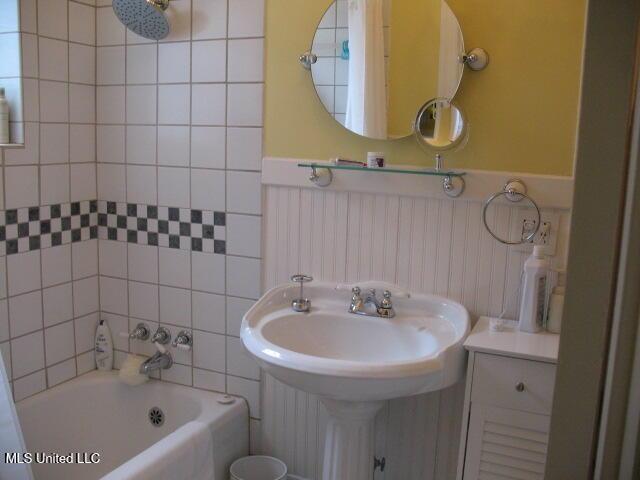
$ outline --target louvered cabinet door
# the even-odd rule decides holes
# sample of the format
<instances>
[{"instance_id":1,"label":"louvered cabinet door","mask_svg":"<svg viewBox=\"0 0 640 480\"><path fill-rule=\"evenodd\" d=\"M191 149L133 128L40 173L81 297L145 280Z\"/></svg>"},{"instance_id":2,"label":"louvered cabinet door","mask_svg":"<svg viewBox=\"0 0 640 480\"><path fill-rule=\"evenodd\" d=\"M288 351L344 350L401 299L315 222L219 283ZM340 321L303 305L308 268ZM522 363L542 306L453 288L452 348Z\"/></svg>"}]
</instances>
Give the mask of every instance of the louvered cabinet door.
<instances>
[{"instance_id":1,"label":"louvered cabinet door","mask_svg":"<svg viewBox=\"0 0 640 480\"><path fill-rule=\"evenodd\" d=\"M536 414L471 402L471 405L464 472L464 480L534 480L543 479L546 458L550 417L546 415Z\"/></svg>"}]
</instances>

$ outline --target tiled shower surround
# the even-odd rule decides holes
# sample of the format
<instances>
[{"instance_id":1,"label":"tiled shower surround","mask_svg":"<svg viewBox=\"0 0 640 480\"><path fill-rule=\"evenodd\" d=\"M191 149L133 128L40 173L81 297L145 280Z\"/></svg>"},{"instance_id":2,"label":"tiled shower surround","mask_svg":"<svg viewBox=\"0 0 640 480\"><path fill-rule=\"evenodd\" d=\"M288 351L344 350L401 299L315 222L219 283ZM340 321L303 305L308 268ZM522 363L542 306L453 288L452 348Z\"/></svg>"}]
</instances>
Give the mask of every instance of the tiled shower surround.
<instances>
[{"instance_id":1,"label":"tiled shower surround","mask_svg":"<svg viewBox=\"0 0 640 480\"><path fill-rule=\"evenodd\" d=\"M241 395L249 400L254 433L259 421L260 370L241 351L239 337L240 318L260 294L261 250L261 188L264 0L172 0L168 12L172 33L162 42L150 42L127 31L117 20L108 0L21 0L26 148L3 151L0 234L4 233L0 254L0 348L12 379L15 399L24 398L93 368L92 343L98 318L106 318L114 335L117 367L129 351L152 354L153 346L119 336L142 321L154 330L161 324L175 333L186 328L194 332L193 352L173 350L175 365L161 374L163 380ZM78 203L81 215L74 215Z\"/></svg>"}]
</instances>

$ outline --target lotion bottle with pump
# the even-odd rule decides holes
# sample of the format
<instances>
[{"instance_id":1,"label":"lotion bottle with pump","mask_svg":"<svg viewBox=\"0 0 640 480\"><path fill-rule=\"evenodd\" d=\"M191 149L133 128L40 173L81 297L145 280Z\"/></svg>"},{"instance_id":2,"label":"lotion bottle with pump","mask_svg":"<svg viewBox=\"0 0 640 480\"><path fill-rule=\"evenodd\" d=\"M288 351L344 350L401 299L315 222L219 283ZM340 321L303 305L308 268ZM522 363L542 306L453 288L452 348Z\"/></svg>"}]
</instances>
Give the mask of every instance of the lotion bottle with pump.
<instances>
[{"instance_id":1,"label":"lotion bottle with pump","mask_svg":"<svg viewBox=\"0 0 640 480\"><path fill-rule=\"evenodd\" d=\"M524 265L523 282L523 286L519 318L519 330L524 332L535 333L540 332L543 328L546 298L546 287L547 277L550 265L548 260L544 254L544 247L535 245L531 256L526 261Z\"/></svg>"},{"instance_id":2,"label":"lotion bottle with pump","mask_svg":"<svg viewBox=\"0 0 640 480\"><path fill-rule=\"evenodd\" d=\"M112 337L110 330L105 320L101 320L97 328L95 338L95 358L98 371L99 370L105 371L112 370L114 357Z\"/></svg>"}]
</instances>

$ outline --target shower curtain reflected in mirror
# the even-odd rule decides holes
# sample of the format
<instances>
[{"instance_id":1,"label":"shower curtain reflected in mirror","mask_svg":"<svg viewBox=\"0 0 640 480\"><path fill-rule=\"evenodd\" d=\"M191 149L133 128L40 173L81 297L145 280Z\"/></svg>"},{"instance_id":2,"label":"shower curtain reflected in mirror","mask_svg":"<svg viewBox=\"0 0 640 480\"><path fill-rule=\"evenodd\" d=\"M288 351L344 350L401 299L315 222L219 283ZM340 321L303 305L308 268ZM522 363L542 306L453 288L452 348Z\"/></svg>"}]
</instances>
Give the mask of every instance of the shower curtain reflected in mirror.
<instances>
[{"instance_id":1,"label":"shower curtain reflected in mirror","mask_svg":"<svg viewBox=\"0 0 640 480\"><path fill-rule=\"evenodd\" d=\"M363 136L381 139L387 139L387 107L383 7L383 0L348 0L349 57L347 101L345 127Z\"/></svg>"}]
</instances>

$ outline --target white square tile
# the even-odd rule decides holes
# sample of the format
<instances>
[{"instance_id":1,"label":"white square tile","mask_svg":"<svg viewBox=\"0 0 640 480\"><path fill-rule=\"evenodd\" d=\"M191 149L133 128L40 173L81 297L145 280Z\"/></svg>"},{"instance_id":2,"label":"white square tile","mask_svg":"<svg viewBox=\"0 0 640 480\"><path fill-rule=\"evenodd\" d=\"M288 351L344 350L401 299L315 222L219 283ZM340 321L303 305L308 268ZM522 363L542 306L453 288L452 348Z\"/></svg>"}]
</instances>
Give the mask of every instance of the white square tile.
<instances>
[{"instance_id":1,"label":"white square tile","mask_svg":"<svg viewBox=\"0 0 640 480\"><path fill-rule=\"evenodd\" d=\"M71 164L71 201L91 200L97 198L96 183L96 163L86 163L84 164Z\"/></svg>"},{"instance_id":2,"label":"white square tile","mask_svg":"<svg viewBox=\"0 0 640 480\"><path fill-rule=\"evenodd\" d=\"M125 175L125 165L109 164L98 164L98 195L100 199L118 202L126 202Z\"/></svg>"},{"instance_id":3,"label":"white square tile","mask_svg":"<svg viewBox=\"0 0 640 480\"><path fill-rule=\"evenodd\" d=\"M194 84L192 87L192 123L196 125L225 125L225 118L226 84Z\"/></svg>"},{"instance_id":4,"label":"white square tile","mask_svg":"<svg viewBox=\"0 0 640 480\"><path fill-rule=\"evenodd\" d=\"M227 364L227 373L233 375L251 379L260 380L260 369L256 361L245 352L242 346L239 338L231 337L227 337L226 340Z\"/></svg>"},{"instance_id":5,"label":"white square tile","mask_svg":"<svg viewBox=\"0 0 640 480\"><path fill-rule=\"evenodd\" d=\"M158 283L158 247L145 245L128 244L128 263L129 279L134 280L153 283Z\"/></svg>"},{"instance_id":6,"label":"white square tile","mask_svg":"<svg viewBox=\"0 0 640 480\"><path fill-rule=\"evenodd\" d=\"M242 319L245 314L253 305L256 301L240 298L227 296L226 299L226 329L227 335L239 336L241 327Z\"/></svg>"},{"instance_id":7,"label":"white square tile","mask_svg":"<svg viewBox=\"0 0 640 480\"><path fill-rule=\"evenodd\" d=\"M190 85L160 85L158 88L158 123L172 125L188 125L190 122Z\"/></svg>"},{"instance_id":8,"label":"white square tile","mask_svg":"<svg viewBox=\"0 0 640 480\"><path fill-rule=\"evenodd\" d=\"M32 122L39 121L39 113L40 109L39 104L39 81L35 79L22 78L24 97L23 99L24 103L24 118L25 122ZM27 137L28 140L28 132L25 132Z\"/></svg>"},{"instance_id":9,"label":"white square tile","mask_svg":"<svg viewBox=\"0 0 640 480\"><path fill-rule=\"evenodd\" d=\"M68 84L64 83L47 81L40 81L40 120L43 122L67 122L69 117L68 114L68 103L69 97L68 88Z\"/></svg>"},{"instance_id":10,"label":"white square tile","mask_svg":"<svg viewBox=\"0 0 640 480\"><path fill-rule=\"evenodd\" d=\"M39 123L27 123L24 125L25 141L25 148L10 149L5 152L5 165L17 165L34 164L39 162Z\"/></svg>"},{"instance_id":11,"label":"white square tile","mask_svg":"<svg viewBox=\"0 0 640 480\"><path fill-rule=\"evenodd\" d=\"M192 314L193 328L195 329L224 334L225 332L225 296L194 291L192 293Z\"/></svg>"},{"instance_id":12,"label":"white square tile","mask_svg":"<svg viewBox=\"0 0 640 480\"><path fill-rule=\"evenodd\" d=\"M90 350L90 351L80 354L76 357L77 363L77 375L81 375L90 371L95 370L96 366L94 354L94 350Z\"/></svg>"},{"instance_id":13,"label":"white square tile","mask_svg":"<svg viewBox=\"0 0 640 480\"><path fill-rule=\"evenodd\" d=\"M39 250L35 250L30 252L16 254L8 256L6 261L9 281L9 285L8 294L12 296L31 291L41 288L41 259Z\"/></svg>"},{"instance_id":14,"label":"white square tile","mask_svg":"<svg viewBox=\"0 0 640 480\"><path fill-rule=\"evenodd\" d=\"M128 46L126 52L126 75L128 84L143 84L156 83L157 79L157 59L158 57L156 44L143 44L141 45Z\"/></svg>"},{"instance_id":15,"label":"white square tile","mask_svg":"<svg viewBox=\"0 0 640 480\"><path fill-rule=\"evenodd\" d=\"M235 296L257 299L261 294L261 261L258 259L246 258L242 257L226 256L226 276L227 294Z\"/></svg>"},{"instance_id":16,"label":"white square tile","mask_svg":"<svg viewBox=\"0 0 640 480\"><path fill-rule=\"evenodd\" d=\"M181 41L190 40L191 36L191 0L171 0L171 9L167 9L165 14L171 27L170 33L163 41L171 42L172 41Z\"/></svg>"},{"instance_id":17,"label":"white square tile","mask_svg":"<svg viewBox=\"0 0 640 480\"><path fill-rule=\"evenodd\" d=\"M226 214L226 253L232 255L237 255L253 257L261 257L261 217L235 214Z\"/></svg>"},{"instance_id":18,"label":"white square tile","mask_svg":"<svg viewBox=\"0 0 640 480\"><path fill-rule=\"evenodd\" d=\"M264 35L264 0L229 0L229 9L228 32L228 37L260 37Z\"/></svg>"},{"instance_id":19,"label":"white square tile","mask_svg":"<svg viewBox=\"0 0 640 480\"><path fill-rule=\"evenodd\" d=\"M189 144L190 128L186 126L158 126L158 164L162 165L185 166L189 166Z\"/></svg>"},{"instance_id":20,"label":"white square tile","mask_svg":"<svg viewBox=\"0 0 640 480\"><path fill-rule=\"evenodd\" d=\"M10 381L12 379L11 362L10 342L0 343L0 354L2 357L5 367L7 375Z\"/></svg>"},{"instance_id":21,"label":"white square tile","mask_svg":"<svg viewBox=\"0 0 640 480\"><path fill-rule=\"evenodd\" d=\"M127 200L129 203L156 204L157 200L156 169L154 166L147 166L127 165Z\"/></svg>"},{"instance_id":22,"label":"white square tile","mask_svg":"<svg viewBox=\"0 0 640 480\"><path fill-rule=\"evenodd\" d=\"M225 38L227 29L227 0L193 0L192 4L193 14L192 27L193 29L192 36L194 40L213 39Z\"/></svg>"},{"instance_id":23,"label":"white square tile","mask_svg":"<svg viewBox=\"0 0 640 480\"><path fill-rule=\"evenodd\" d=\"M113 46L111 47L96 47L97 79L97 84L102 85L125 84L126 59L124 46Z\"/></svg>"},{"instance_id":24,"label":"white square tile","mask_svg":"<svg viewBox=\"0 0 640 480\"><path fill-rule=\"evenodd\" d=\"M45 329L45 341L46 363L48 365L57 363L74 356L74 333L73 322L67 322Z\"/></svg>"},{"instance_id":25,"label":"white square tile","mask_svg":"<svg viewBox=\"0 0 640 480\"><path fill-rule=\"evenodd\" d=\"M99 298L98 285L98 277L95 276L73 282L74 313L75 317L87 315L100 309L100 303L103 303L105 307L111 307L110 300L116 295L115 291L104 297L105 293L101 289ZM124 304L126 306L126 289L125 291ZM109 311L109 308L104 309Z\"/></svg>"},{"instance_id":26,"label":"white square tile","mask_svg":"<svg viewBox=\"0 0 640 480\"><path fill-rule=\"evenodd\" d=\"M14 32L20 30L20 21L18 3L13 0L1 0L0 7L4 15L0 19L0 33L9 32Z\"/></svg>"},{"instance_id":27,"label":"white square tile","mask_svg":"<svg viewBox=\"0 0 640 480\"><path fill-rule=\"evenodd\" d=\"M11 334L13 338L38 330L43 328L42 297L41 290L9 298L9 314Z\"/></svg>"},{"instance_id":28,"label":"white square tile","mask_svg":"<svg viewBox=\"0 0 640 480\"><path fill-rule=\"evenodd\" d=\"M48 327L68 320L73 319L73 309L72 286L71 282L48 288L43 290L43 306L44 326Z\"/></svg>"},{"instance_id":29,"label":"white square tile","mask_svg":"<svg viewBox=\"0 0 640 480\"><path fill-rule=\"evenodd\" d=\"M191 169L191 208L206 210L225 211L225 172L217 170Z\"/></svg>"},{"instance_id":30,"label":"white square tile","mask_svg":"<svg viewBox=\"0 0 640 480\"><path fill-rule=\"evenodd\" d=\"M328 7L323 16L318 26L318 29L336 29L336 1Z\"/></svg>"},{"instance_id":31,"label":"white square tile","mask_svg":"<svg viewBox=\"0 0 640 480\"><path fill-rule=\"evenodd\" d=\"M100 309L104 311L121 315L127 315L128 313L127 281L121 279L117 279L101 276L100 279Z\"/></svg>"},{"instance_id":32,"label":"white square tile","mask_svg":"<svg viewBox=\"0 0 640 480\"><path fill-rule=\"evenodd\" d=\"M9 327L8 306L8 299L4 299L0 301L0 343L6 341L10 339Z\"/></svg>"},{"instance_id":33,"label":"white square tile","mask_svg":"<svg viewBox=\"0 0 640 480\"><path fill-rule=\"evenodd\" d=\"M237 170L261 170L262 154L262 128L246 128L231 127L227 129L227 168Z\"/></svg>"},{"instance_id":34,"label":"white square tile","mask_svg":"<svg viewBox=\"0 0 640 480\"><path fill-rule=\"evenodd\" d=\"M68 29L67 24L67 0L38 0L37 6L38 30L39 35L67 40L68 36L67 33Z\"/></svg>"},{"instance_id":35,"label":"white square tile","mask_svg":"<svg viewBox=\"0 0 640 480\"><path fill-rule=\"evenodd\" d=\"M125 278L127 277L127 243L107 240L99 240L99 268L100 274L114 277Z\"/></svg>"},{"instance_id":36,"label":"white square tile","mask_svg":"<svg viewBox=\"0 0 640 480\"><path fill-rule=\"evenodd\" d=\"M224 82L226 79L226 66L227 62L226 45L226 40L215 40L211 41L201 41L192 43L192 82Z\"/></svg>"},{"instance_id":37,"label":"white square tile","mask_svg":"<svg viewBox=\"0 0 640 480\"><path fill-rule=\"evenodd\" d=\"M263 104L263 84L230 84L228 90L228 125L239 126L262 126L263 118L262 114Z\"/></svg>"},{"instance_id":38,"label":"white square tile","mask_svg":"<svg viewBox=\"0 0 640 480\"><path fill-rule=\"evenodd\" d=\"M20 10L20 27L22 31L33 33L37 33L37 13L36 0L22 0L19 2Z\"/></svg>"},{"instance_id":39,"label":"white square tile","mask_svg":"<svg viewBox=\"0 0 640 480\"><path fill-rule=\"evenodd\" d=\"M68 52L68 42L39 37L39 64L40 78L49 80L68 81L68 69L69 65Z\"/></svg>"},{"instance_id":40,"label":"white square tile","mask_svg":"<svg viewBox=\"0 0 640 480\"><path fill-rule=\"evenodd\" d=\"M225 375L220 373L193 368L193 379L195 388L203 389L218 392L224 392L226 383Z\"/></svg>"},{"instance_id":41,"label":"white square tile","mask_svg":"<svg viewBox=\"0 0 640 480\"><path fill-rule=\"evenodd\" d=\"M98 274L98 239L92 239L87 241L77 242L72 244L72 271L73 279L75 280Z\"/></svg>"},{"instance_id":42,"label":"white square tile","mask_svg":"<svg viewBox=\"0 0 640 480\"><path fill-rule=\"evenodd\" d=\"M0 39L0 55L3 59L2 65L0 67L0 77L18 77L21 75L20 66L20 33L2 33Z\"/></svg>"},{"instance_id":43,"label":"white square tile","mask_svg":"<svg viewBox=\"0 0 640 480\"><path fill-rule=\"evenodd\" d=\"M18 167L5 167L6 204L6 208L15 208L33 206L38 205L39 201L38 194L38 167L34 166L22 166Z\"/></svg>"},{"instance_id":44,"label":"white square tile","mask_svg":"<svg viewBox=\"0 0 640 480\"><path fill-rule=\"evenodd\" d=\"M158 204L163 206L182 207L190 208L190 180L189 176L190 169L186 168L158 167Z\"/></svg>"},{"instance_id":45,"label":"white square tile","mask_svg":"<svg viewBox=\"0 0 640 480\"><path fill-rule=\"evenodd\" d=\"M108 45L123 45L125 42L125 27L118 19L110 6L109 7L99 8L96 9L96 35L97 45L101 46ZM42 1L49 1L47 0L39 0Z\"/></svg>"},{"instance_id":46,"label":"white square tile","mask_svg":"<svg viewBox=\"0 0 640 480\"><path fill-rule=\"evenodd\" d=\"M191 327L191 295L190 290L161 286L159 287L160 303L160 322L187 327Z\"/></svg>"},{"instance_id":47,"label":"white square tile","mask_svg":"<svg viewBox=\"0 0 640 480\"><path fill-rule=\"evenodd\" d=\"M187 250L174 249L161 247L159 250L159 280L161 284L166 285L185 288L191 288L191 261L190 252Z\"/></svg>"},{"instance_id":48,"label":"white square tile","mask_svg":"<svg viewBox=\"0 0 640 480\"><path fill-rule=\"evenodd\" d=\"M161 43L158 47L158 83L186 83L190 82L190 56L191 44L187 42L179 43Z\"/></svg>"},{"instance_id":49,"label":"white square tile","mask_svg":"<svg viewBox=\"0 0 640 480\"><path fill-rule=\"evenodd\" d=\"M20 46L22 57L22 75L25 77L38 77L39 75L38 40L37 35L26 34L22 34L20 38Z\"/></svg>"},{"instance_id":50,"label":"white square tile","mask_svg":"<svg viewBox=\"0 0 640 480\"><path fill-rule=\"evenodd\" d=\"M67 244L51 248L46 248L41 250L42 273L42 281L43 287L46 287L62 283L71 281L72 277L71 268L71 245Z\"/></svg>"},{"instance_id":51,"label":"white square tile","mask_svg":"<svg viewBox=\"0 0 640 480\"><path fill-rule=\"evenodd\" d=\"M78 353L83 353L90 350L93 351L94 345L95 330L96 330L99 320L98 312L75 319L75 329L76 351Z\"/></svg>"},{"instance_id":52,"label":"white square tile","mask_svg":"<svg viewBox=\"0 0 640 480\"><path fill-rule=\"evenodd\" d=\"M319 86L317 85L333 87L335 83L335 57L326 57L324 58L319 58L311 67L312 78L314 85Z\"/></svg>"},{"instance_id":53,"label":"white square tile","mask_svg":"<svg viewBox=\"0 0 640 480\"><path fill-rule=\"evenodd\" d=\"M42 370L14 381L13 386L14 397L15 401L19 401L36 394L46 389L46 380L45 371Z\"/></svg>"},{"instance_id":54,"label":"white square tile","mask_svg":"<svg viewBox=\"0 0 640 480\"><path fill-rule=\"evenodd\" d=\"M41 167L42 184L41 189L41 195L40 204L46 205L69 202L70 194L69 182L70 178L68 165L46 165Z\"/></svg>"},{"instance_id":55,"label":"white square tile","mask_svg":"<svg viewBox=\"0 0 640 480\"><path fill-rule=\"evenodd\" d=\"M87 5L83 5L78 3L70 2L69 5L69 40L72 41L91 45L95 44L96 34L96 15L95 8Z\"/></svg>"},{"instance_id":56,"label":"white square tile","mask_svg":"<svg viewBox=\"0 0 640 480\"><path fill-rule=\"evenodd\" d=\"M126 113L127 123L142 124L156 124L156 108L157 104L156 95L156 86L143 85L145 86L127 86L126 91L127 98L126 109Z\"/></svg>"},{"instance_id":57,"label":"white square tile","mask_svg":"<svg viewBox=\"0 0 640 480\"><path fill-rule=\"evenodd\" d=\"M47 375L49 388L76 377L76 362L75 358L71 358L65 361L47 368Z\"/></svg>"},{"instance_id":58,"label":"white square tile","mask_svg":"<svg viewBox=\"0 0 640 480\"><path fill-rule=\"evenodd\" d=\"M40 161L42 164L61 163L67 163L69 160L69 126L66 124L54 124L42 123L40 126L40 134L41 156Z\"/></svg>"},{"instance_id":59,"label":"white square tile","mask_svg":"<svg viewBox=\"0 0 640 480\"><path fill-rule=\"evenodd\" d=\"M181 365L176 363L169 369L160 371L161 379L163 381L189 386L193 385L192 384L192 370L190 366Z\"/></svg>"},{"instance_id":60,"label":"white square tile","mask_svg":"<svg viewBox=\"0 0 640 480\"><path fill-rule=\"evenodd\" d=\"M225 256L218 254L198 252L191 252L192 258L192 289L213 293L225 293Z\"/></svg>"},{"instance_id":61,"label":"white square tile","mask_svg":"<svg viewBox=\"0 0 640 480\"><path fill-rule=\"evenodd\" d=\"M69 155L71 163L88 162L96 162L96 127L93 125L87 125L75 124L70 126L70 151Z\"/></svg>"},{"instance_id":62,"label":"white square tile","mask_svg":"<svg viewBox=\"0 0 640 480\"><path fill-rule=\"evenodd\" d=\"M40 369L44 368L44 353L43 332L39 331L32 334L12 340L11 345L12 359L13 377L18 378Z\"/></svg>"},{"instance_id":63,"label":"white square tile","mask_svg":"<svg viewBox=\"0 0 640 480\"><path fill-rule=\"evenodd\" d=\"M261 214L261 203L262 191L261 186L260 173L228 171L227 174L227 211L235 213Z\"/></svg>"},{"instance_id":64,"label":"white square tile","mask_svg":"<svg viewBox=\"0 0 640 480\"><path fill-rule=\"evenodd\" d=\"M7 283L6 285L7 279L6 270L7 266L6 265L6 256L1 258L0 259L0 298L7 298Z\"/></svg>"},{"instance_id":65,"label":"white square tile","mask_svg":"<svg viewBox=\"0 0 640 480\"><path fill-rule=\"evenodd\" d=\"M157 322L159 318L158 286L153 284L134 282L129 282L129 315L133 317Z\"/></svg>"},{"instance_id":66,"label":"white square tile","mask_svg":"<svg viewBox=\"0 0 640 480\"><path fill-rule=\"evenodd\" d=\"M125 122L125 87L121 86L97 86L96 91L97 119L97 123L117 124L121 124Z\"/></svg>"},{"instance_id":67,"label":"white square tile","mask_svg":"<svg viewBox=\"0 0 640 480\"><path fill-rule=\"evenodd\" d=\"M226 129L223 127L203 127L193 126L191 129L191 167L216 168L221 169L225 168L225 135Z\"/></svg>"},{"instance_id":68,"label":"white square tile","mask_svg":"<svg viewBox=\"0 0 640 480\"><path fill-rule=\"evenodd\" d=\"M227 375L227 393L240 396L246 399L249 405L249 415L253 418L260 418L260 382L237 377L233 376Z\"/></svg>"},{"instance_id":69,"label":"white square tile","mask_svg":"<svg viewBox=\"0 0 640 480\"><path fill-rule=\"evenodd\" d=\"M125 127L120 125L98 125L96 128L96 149L98 162L117 163L125 163Z\"/></svg>"},{"instance_id":70,"label":"white square tile","mask_svg":"<svg viewBox=\"0 0 640 480\"><path fill-rule=\"evenodd\" d=\"M156 126L127 125L126 146L126 153L127 163L142 164L156 164Z\"/></svg>"},{"instance_id":71,"label":"white square tile","mask_svg":"<svg viewBox=\"0 0 640 480\"><path fill-rule=\"evenodd\" d=\"M128 317L106 313L101 313L100 318L105 321L111 332L114 346L114 349L128 351L129 347L129 339L120 335L121 332L130 332L129 325L129 321Z\"/></svg>"},{"instance_id":72,"label":"white square tile","mask_svg":"<svg viewBox=\"0 0 640 480\"><path fill-rule=\"evenodd\" d=\"M262 82L264 77L264 65L263 58L264 44L263 39L240 39L236 40L229 40L228 82Z\"/></svg>"},{"instance_id":73,"label":"white square tile","mask_svg":"<svg viewBox=\"0 0 640 480\"><path fill-rule=\"evenodd\" d=\"M219 372L225 372L225 336L207 332L195 331L193 341L193 361L194 367L202 368Z\"/></svg>"},{"instance_id":74,"label":"white square tile","mask_svg":"<svg viewBox=\"0 0 640 480\"><path fill-rule=\"evenodd\" d=\"M96 91L95 87L87 85L74 84L70 84L69 89L69 102L70 121L74 123L95 123L96 119L96 111L95 109L96 101L95 97Z\"/></svg>"}]
</instances>

